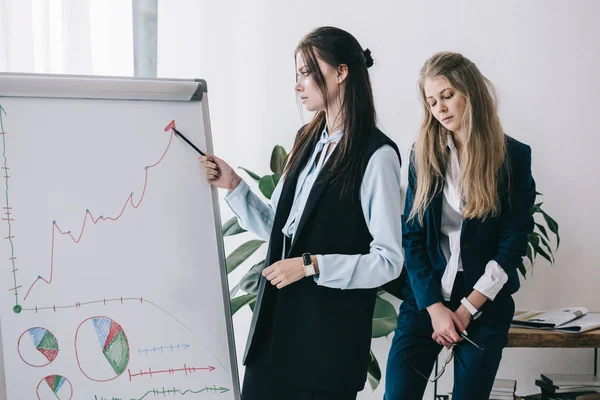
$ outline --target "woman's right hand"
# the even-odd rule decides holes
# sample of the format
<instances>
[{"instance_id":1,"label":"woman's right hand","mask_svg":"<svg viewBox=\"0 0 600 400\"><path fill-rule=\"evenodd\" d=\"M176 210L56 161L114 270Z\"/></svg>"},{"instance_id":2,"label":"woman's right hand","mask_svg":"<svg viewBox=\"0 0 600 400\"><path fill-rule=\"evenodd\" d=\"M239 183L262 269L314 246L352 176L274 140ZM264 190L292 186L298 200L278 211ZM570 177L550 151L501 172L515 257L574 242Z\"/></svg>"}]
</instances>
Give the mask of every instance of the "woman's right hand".
<instances>
[{"instance_id":1,"label":"woman's right hand","mask_svg":"<svg viewBox=\"0 0 600 400\"><path fill-rule=\"evenodd\" d=\"M459 318L449 309L440 302L438 302L426 308L430 315L434 332L431 337L439 344L449 348L463 339L458 335L457 330L464 331L465 329Z\"/></svg>"},{"instance_id":2,"label":"woman's right hand","mask_svg":"<svg viewBox=\"0 0 600 400\"><path fill-rule=\"evenodd\" d=\"M213 155L201 156L200 160L205 169L207 182L214 186L232 191L238 186L241 181L241 177L224 161Z\"/></svg>"}]
</instances>

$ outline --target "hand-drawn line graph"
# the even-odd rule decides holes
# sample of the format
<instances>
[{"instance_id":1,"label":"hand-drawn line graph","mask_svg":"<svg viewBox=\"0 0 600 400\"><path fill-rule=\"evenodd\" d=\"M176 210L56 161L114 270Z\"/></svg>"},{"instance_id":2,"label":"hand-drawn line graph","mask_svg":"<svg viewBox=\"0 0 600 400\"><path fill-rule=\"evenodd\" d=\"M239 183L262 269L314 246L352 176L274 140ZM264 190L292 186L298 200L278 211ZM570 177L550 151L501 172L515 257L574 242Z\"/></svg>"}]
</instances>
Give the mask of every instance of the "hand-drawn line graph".
<instances>
[{"instance_id":1,"label":"hand-drawn line graph","mask_svg":"<svg viewBox=\"0 0 600 400\"><path fill-rule=\"evenodd\" d=\"M56 232L64 236L69 236L74 243L78 244L81 240L85 231L86 226L88 219L95 225L100 221L106 222L110 221L113 222L118 220L124 213L129 204L135 209L139 207L143 200L147 189L149 170L157 166L162 162L170 148L175 133L173 129L174 125L174 120L164 129L165 132L171 130L168 143L160 158L154 164L144 167L145 171L144 185L142 191L143 192L136 203L133 199L134 193L130 193L125 202L119 214L114 217L106 217L102 215L95 218L89 209L85 209L85 214L79 234L74 236L70 230L65 230L60 228L56 220L52 222L51 248L50 265L50 272L48 280L40 275L39 275L30 286L22 301L26 301L32 290L40 280L48 284L52 283L54 270L54 263L55 241Z\"/></svg>"},{"instance_id":2,"label":"hand-drawn line graph","mask_svg":"<svg viewBox=\"0 0 600 400\"><path fill-rule=\"evenodd\" d=\"M167 373L172 374L179 372L185 372L185 375L191 374L191 373L199 371L204 371L211 372L217 369L213 366L201 367L188 367L185 363L182 368L175 369L171 368L167 369L152 371L149 367L148 371L142 371L141 369L139 373L133 373L128 369L129 380L131 381L133 377L139 377L137 376L143 377L147 375L151 377L154 375Z\"/></svg>"},{"instance_id":3,"label":"hand-drawn line graph","mask_svg":"<svg viewBox=\"0 0 600 400\"><path fill-rule=\"evenodd\" d=\"M182 344L161 346L154 346L151 348L139 349L138 347L138 355L143 353L147 355L149 354L147 353L157 353L159 352L164 353L165 350L172 352L179 351L184 351L188 349L191 345L183 343Z\"/></svg>"},{"instance_id":4,"label":"hand-drawn line graph","mask_svg":"<svg viewBox=\"0 0 600 400\"><path fill-rule=\"evenodd\" d=\"M59 375L49 375L42 379L39 383L36 389L36 393L38 400L54 399L65 400L71 400L73 395L73 388L69 380L63 376ZM50 391L47 391L49 387ZM54 397L51 397L52 393Z\"/></svg>"},{"instance_id":5,"label":"hand-drawn line graph","mask_svg":"<svg viewBox=\"0 0 600 400\"><path fill-rule=\"evenodd\" d=\"M145 173L144 186L139 200L135 203L133 199L134 193L131 193L126 200L119 214L115 217L105 217L102 215L96 218L87 209L82 225L81 230L77 238L71 234L71 231L66 231L60 228L56 221L52 222L50 274L48 279L44 278L40 275L36 278L29 288L23 300L25 301L38 281L41 280L48 284L53 281L54 263L55 235L57 230L62 235L68 235L75 243L79 243L83 236L88 218L96 225L100 221L117 221L123 214L129 203L136 210L143 201L148 182L148 170L159 165L166 155L171 145L173 137L175 133L173 129L175 125L173 120L164 129L165 132L171 130L168 143L160 158L153 164L145 167ZM5 216L1 219L7 221L8 231L8 235L4 238L10 242L11 252L9 260L11 263L11 270L13 277L13 287L9 289L15 297L15 305L12 310L16 313L22 312L22 307L19 303L19 294L18 290L23 285L18 285L16 273L18 269L16 265L15 245L14 241L15 237L12 234L12 223L15 219L11 217L12 213L12 208L9 201L9 173L8 160L6 154L6 137L7 133L4 129L2 114L8 115L0 103L0 134L2 137L3 155L4 161L1 167L4 171L5 185L5 204L3 208Z\"/></svg>"},{"instance_id":6,"label":"hand-drawn line graph","mask_svg":"<svg viewBox=\"0 0 600 400\"><path fill-rule=\"evenodd\" d=\"M22 310L18 300L18 289L23 286L17 284L17 280L16 273L17 269L15 261L17 258L15 254L15 238L12 233L12 223L14 219L12 216L12 208L9 201L9 181L10 177L9 173L8 160L6 154L6 139L7 133L4 128L2 114L6 115L5 110L0 103L0 136L2 136L3 158L3 163L1 167L4 173L5 185L5 200L3 210L5 216L1 219L7 222L8 232L7 236L4 239L9 241L10 247L10 255L9 259L11 266L11 270L13 277L13 287L8 290L13 292L14 297L15 295L15 305L12 310L16 313L18 313Z\"/></svg>"},{"instance_id":7,"label":"hand-drawn line graph","mask_svg":"<svg viewBox=\"0 0 600 400\"><path fill-rule=\"evenodd\" d=\"M96 316L85 319L78 327L75 336L75 354L77 363L82 373L89 379L96 382L107 382L117 378L126 370L130 357L130 350L127 337L121 326L116 322L108 317L100 316ZM114 372L115 376L111 377L92 377L91 375L98 372L84 371L83 360L92 358L89 353L91 349L80 349L78 345L79 336L81 327L92 324L100 345L101 350L105 358ZM87 328L89 332L92 329Z\"/></svg>"},{"instance_id":8,"label":"hand-drawn line graph","mask_svg":"<svg viewBox=\"0 0 600 400\"><path fill-rule=\"evenodd\" d=\"M18 340L17 345L18 353L23 362L32 367L43 367L48 365L55 360L59 352L59 346L56 337L47 329L40 327L33 327L22 333ZM30 342L25 338L27 336L30 338L36 351L32 351ZM24 339L22 343L20 342Z\"/></svg>"},{"instance_id":9,"label":"hand-drawn line graph","mask_svg":"<svg viewBox=\"0 0 600 400\"><path fill-rule=\"evenodd\" d=\"M222 394L230 391L230 389L214 385L211 387L207 386L203 388L198 390L186 389L178 389L174 387L171 389L166 389L163 387L160 389L152 389L146 392L145 394L138 398L133 398L130 400L145 400L149 396L156 397L154 396L166 397L167 394L184 396L190 394L213 393L217 393ZM126 400L121 398L113 397L107 398L103 397L99 397L95 395L93 400Z\"/></svg>"}]
</instances>

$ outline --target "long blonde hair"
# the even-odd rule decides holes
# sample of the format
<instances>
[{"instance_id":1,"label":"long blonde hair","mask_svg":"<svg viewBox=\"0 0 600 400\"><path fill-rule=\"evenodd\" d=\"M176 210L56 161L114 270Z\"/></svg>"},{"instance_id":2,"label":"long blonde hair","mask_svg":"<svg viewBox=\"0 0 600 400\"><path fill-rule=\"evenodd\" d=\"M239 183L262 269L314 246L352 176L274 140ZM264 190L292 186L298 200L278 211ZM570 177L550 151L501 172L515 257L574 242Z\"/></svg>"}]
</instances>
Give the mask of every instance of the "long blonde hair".
<instances>
[{"instance_id":1,"label":"long blonde hair","mask_svg":"<svg viewBox=\"0 0 600 400\"><path fill-rule=\"evenodd\" d=\"M495 90L491 82L483 76L475 64L459 53L439 52L425 62L420 72L419 86L424 113L423 120L413 152L413 159L417 180L416 191L409 219L417 217L422 225L426 210L436 194L443 190L444 182L443 172L449 160L449 154L446 149L449 131L441 125L431 112L424 90L425 81L429 78L444 77L455 90L464 97L466 103L461 125L466 134L460 159L461 171L459 184L465 205L462 210L463 219L484 218L498 215L500 206L497 192L498 174L505 161L506 153L506 140L498 113L497 100Z\"/></svg>"}]
</instances>

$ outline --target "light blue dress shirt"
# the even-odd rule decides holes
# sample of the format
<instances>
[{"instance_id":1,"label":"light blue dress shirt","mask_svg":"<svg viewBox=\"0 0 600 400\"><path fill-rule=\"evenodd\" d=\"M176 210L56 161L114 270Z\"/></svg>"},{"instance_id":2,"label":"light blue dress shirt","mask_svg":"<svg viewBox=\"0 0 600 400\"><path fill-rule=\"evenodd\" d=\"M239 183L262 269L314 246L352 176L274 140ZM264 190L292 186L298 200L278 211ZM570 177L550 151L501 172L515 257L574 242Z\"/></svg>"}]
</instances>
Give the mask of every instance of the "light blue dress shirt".
<instances>
[{"instance_id":1,"label":"light blue dress shirt","mask_svg":"<svg viewBox=\"0 0 600 400\"><path fill-rule=\"evenodd\" d=\"M316 255L320 273L314 277L316 284L332 288L343 289L374 288L380 286L399 276L403 265L401 215L402 211L400 181L400 162L394 149L390 145L385 145L374 152L366 168L360 188L361 205L364 217L372 238L369 254L340 255L336 254ZM265 203L251 191L247 183L242 180L236 189L227 194L225 200L238 219L243 228L254 233L264 240L269 240L279 199L283 186L285 177L283 176L276 187L271 198L271 206ZM306 166L300 173L290 214L281 233L292 238L305 206L307 198L318 175L329 159L332 149L326 157L320 157L319 162L315 163L316 155L331 142L334 148L344 132L337 132L328 137L325 129L319 142Z\"/></svg>"}]
</instances>

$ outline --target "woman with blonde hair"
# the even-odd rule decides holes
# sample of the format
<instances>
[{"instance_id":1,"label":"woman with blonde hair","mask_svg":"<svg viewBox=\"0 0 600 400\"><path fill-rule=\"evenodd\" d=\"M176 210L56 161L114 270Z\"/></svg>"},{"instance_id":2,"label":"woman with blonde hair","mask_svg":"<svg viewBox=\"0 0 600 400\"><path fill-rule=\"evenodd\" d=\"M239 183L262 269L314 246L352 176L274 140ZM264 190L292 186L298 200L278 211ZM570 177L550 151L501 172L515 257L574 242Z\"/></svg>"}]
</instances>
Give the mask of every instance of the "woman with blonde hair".
<instances>
[{"instance_id":1,"label":"woman with blonde hair","mask_svg":"<svg viewBox=\"0 0 600 400\"><path fill-rule=\"evenodd\" d=\"M530 211L535 199L535 184L531 172L531 148L504 134L498 113L495 91L490 81L482 75L474 63L458 53L440 52L427 60L421 70L419 84L424 112L423 122L410 158L409 181L404 212L403 233L408 292L400 310L398 325L388 359L385 400L400 400L421 399L437 356L444 346L450 351L435 381L440 377L446 364L454 357L454 378L453 399L462 400L488 399L501 358L514 310L513 295L520 287L517 268L527 249L527 237L534 225Z\"/></svg>"}]
</instances>

